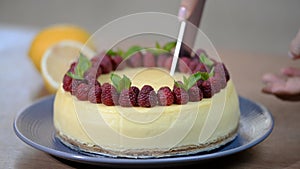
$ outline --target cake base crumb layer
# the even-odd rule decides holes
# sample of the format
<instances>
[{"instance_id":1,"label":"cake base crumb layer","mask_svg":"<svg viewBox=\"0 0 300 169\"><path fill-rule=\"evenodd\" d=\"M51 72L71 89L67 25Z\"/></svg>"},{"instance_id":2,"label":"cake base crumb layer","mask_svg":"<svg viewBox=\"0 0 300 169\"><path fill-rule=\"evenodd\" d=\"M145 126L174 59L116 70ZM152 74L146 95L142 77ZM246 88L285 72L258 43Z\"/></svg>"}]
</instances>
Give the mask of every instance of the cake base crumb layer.
<instances>
[{"instance_id":1,"label":"cake base crumb layer","mask_svg":"<svg viewBox=\"0 0 300 169\"><path fill-rule=\"evenodd\" d=\"M97 145L90 145L82 143L63 134L59 132L57 132L56 136L63 144L72 149L91 156L104 156L115 157L138 158L155 158L175 156L186 155L194 154L215 149L230 142L235 139L237 135L238 127L228 134L219 138L215 140L204 144L192 145L181 146L172 148L167 150L157 149L134 149L130 150L122 151L109 150L104 148Z\"/></svg>"}]
</instances>

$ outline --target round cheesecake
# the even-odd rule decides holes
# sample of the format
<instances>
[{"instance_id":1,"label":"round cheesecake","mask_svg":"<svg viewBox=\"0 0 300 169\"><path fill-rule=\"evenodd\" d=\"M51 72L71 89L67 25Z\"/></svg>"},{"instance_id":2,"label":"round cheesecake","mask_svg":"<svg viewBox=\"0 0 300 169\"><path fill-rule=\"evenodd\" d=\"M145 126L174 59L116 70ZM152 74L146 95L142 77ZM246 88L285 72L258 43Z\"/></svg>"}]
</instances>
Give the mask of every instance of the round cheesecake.
<instances>
[{"instance_id":1,"label":"round cheesecake","mask_svg":"<svg viewBox=\"0 0 300 169\"><path fill-rule=\"evenodd\" d=\"M240 116L238 98L233 83L229 80L225 88L216 94L211 98L205 98L198 102L189 102L183 105L157 106L148 108L138 107L107 106L103 104L95 104L88 101L81 101L61 87L56 94L54 105L54 125L57 131L58 138L64 143L70 147L78 149L87 152L118 157L132 157L136 158L159 157L190 154L214 149L229 142L235 138L238 129L239 117ZM145 83L152 83L154 90L158 90L159 86L167 86L172 87L173 82L168 76L166 71L160 69L138 68L120 70L115 72L119 74L125 74L132 79L133 85L140 87ZM100 76L98 79L102 84L109 81L109 74ZM181 79L183 73L176 73L174 79Z\"/></svg>"}]
</instances>

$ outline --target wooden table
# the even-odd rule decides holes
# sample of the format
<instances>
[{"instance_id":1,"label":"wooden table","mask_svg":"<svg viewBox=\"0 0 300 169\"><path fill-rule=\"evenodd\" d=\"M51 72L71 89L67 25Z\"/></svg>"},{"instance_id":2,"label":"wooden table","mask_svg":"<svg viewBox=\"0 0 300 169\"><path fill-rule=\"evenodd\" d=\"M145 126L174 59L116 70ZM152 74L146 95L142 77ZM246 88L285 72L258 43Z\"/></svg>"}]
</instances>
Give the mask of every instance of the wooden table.
<instances>
[{"instance_id":1,"label":"wooden table","mask_svg":"<svg viewBox=\"0 0 300 169\"><path fill-rule=\"evenodd\" d=\"M240 52L220 50L220 54L230 70L239 94L264 105L271 111L275 119L275 128L269 137L264 141L258 145L245 151L229 156L195 164L185 167L193 167L212 168L212 167L225 168L300 168L300 102L284 102L272 96L266 95L261 93L262 84L261 79L262 74L266 72L277 72L279 68L285 65L299 65L299 61L295 62L290 61L285 56L265 54ZM29 146L18 139L13 130L13 121L17 113L23 108L31 104L35 101L48 94L44 88L41 76L35 69L27 57L28 46L33 34L33 32L19 41L18 40L20 36L15 37L15 40L8 43L1 42L0 51L0 119L0 168L7 169L39 169L58 168L62 169L79 168L97 168L97 166L93 166L71 162L56 158Z\"/></svg>"}]
</instances>

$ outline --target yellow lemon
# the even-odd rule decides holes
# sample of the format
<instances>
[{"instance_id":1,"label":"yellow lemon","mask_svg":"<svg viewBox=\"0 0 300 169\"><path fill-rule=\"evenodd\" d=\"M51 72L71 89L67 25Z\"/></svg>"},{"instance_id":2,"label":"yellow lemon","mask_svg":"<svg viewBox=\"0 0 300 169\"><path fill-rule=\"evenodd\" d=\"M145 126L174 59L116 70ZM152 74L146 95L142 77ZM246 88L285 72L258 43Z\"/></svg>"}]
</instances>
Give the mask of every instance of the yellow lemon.
<instances>
[{"instance_id":1,"label":"yellow lemon","mask_svg":"<svg viewBox=\"0 0 300 169\"><path fill-rule=\"evenodd\" d=\"M51 46L63 40L70 40L77 41L83 43L87 42L88 38L89 39L90 35L88 32L81 28L73 25L57 25L50 27L43 30L39 32L33 40L29 50L28 54L38 71L41 71L41 61L42 57L47 49Z\"/></svg>"},{"instance_id":2,"label":"yellow lemon","mask_svg":"<svg viewBox=\"0 0 300 169\"><path fill-rule=\"evenodd\" d=\"M45 84L46 89L51 93L55 93L63 79L64 74L67 72L72 62L77 61L78 58L80 54L80 52L84 55L90 59L94 56L95 56L95 52L93 50L81 43L76 41L62 41L58 43L53 45L52 47L48 48L42 57L41 64L41 70L42 74Z\"/></svg>"}]
</instances>

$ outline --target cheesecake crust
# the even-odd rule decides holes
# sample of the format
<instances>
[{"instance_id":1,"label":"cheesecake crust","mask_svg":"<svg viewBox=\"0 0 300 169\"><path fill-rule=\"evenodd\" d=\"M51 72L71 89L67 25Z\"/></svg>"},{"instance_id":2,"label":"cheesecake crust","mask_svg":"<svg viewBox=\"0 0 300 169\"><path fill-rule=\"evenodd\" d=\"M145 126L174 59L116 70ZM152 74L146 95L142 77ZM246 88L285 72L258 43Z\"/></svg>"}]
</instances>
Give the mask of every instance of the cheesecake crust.
<instances>
[{"instance_id":1,"label":"cheesecake crust","mask_svg":"<svg viewBox=\"0 0 300 169\"><path fill-rule=\"evenodd\" d=\"M97 145L89 145L85 143L82 143L65 135L62 133L57 131L56 136L64 145L74 150L87 155L94 156L107 156L111 157L140 158L155 158L175 156L195 154L198 153L213 150L234 140L237 135L238 127L235 128L235 129L226 135L219 138L210 142L204 143L206 144L190 145L180 146L165 150L161 149L136 149L121 151L106 149Z\"/></svg>"}]
</instances>

